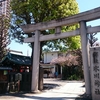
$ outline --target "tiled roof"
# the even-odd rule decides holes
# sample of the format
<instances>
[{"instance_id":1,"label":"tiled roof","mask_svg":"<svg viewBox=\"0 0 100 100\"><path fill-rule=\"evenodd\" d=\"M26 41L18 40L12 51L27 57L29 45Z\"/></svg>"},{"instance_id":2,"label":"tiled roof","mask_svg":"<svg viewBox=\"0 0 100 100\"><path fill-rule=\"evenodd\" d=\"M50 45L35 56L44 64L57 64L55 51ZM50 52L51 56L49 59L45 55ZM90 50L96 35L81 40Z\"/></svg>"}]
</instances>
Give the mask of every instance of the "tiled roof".
<instances>
[{"instance_id":1,"label":"tiled roof","mask_svg":"<svg viewBox=\"0 0 100 100\"><path fill-rule=\"evenodd\" d=\"M7 65L11 63L19 65L23 65L30 66L31 64L31 57L19 55L14 54L10 53L8 53L3 59L1 62L1 64L7 64Z\"/></svg>"}]
</instances>

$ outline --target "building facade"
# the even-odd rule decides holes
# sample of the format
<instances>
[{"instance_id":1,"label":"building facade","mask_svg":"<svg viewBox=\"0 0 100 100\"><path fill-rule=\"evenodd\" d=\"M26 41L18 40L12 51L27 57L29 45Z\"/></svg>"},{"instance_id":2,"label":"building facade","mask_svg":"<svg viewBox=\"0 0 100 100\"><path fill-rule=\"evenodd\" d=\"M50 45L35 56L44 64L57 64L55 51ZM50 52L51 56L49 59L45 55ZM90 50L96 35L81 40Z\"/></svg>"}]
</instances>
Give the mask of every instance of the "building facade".
<instances>
[{"instance_id":1,"label":"building facade","mask_svg":"<svg viewBox=\"0 0 100 100\"><path fill-rule=\"evenodd\" d=\"M54 59L60 57L58 56L63 56L64 54L58 52L60 51L53 51L51 52L44 52L44 56L43 63L39 65L41 65L41 66L44 70L44 77L52 78L57 77L61 77L62 71L62 67L59 65L51 64L51 61Z\"/></svg>"},{"instance_id":2,"label":"building facade","mask_svg":"<svg viewBox=\"0 0 100 100\"><path fill-rule=\"evenodd\" d=\"M3 15L8 16L10 11L10 0L0 0L0 16Z\"/></svg>"},{"instance_id":3,"label":"building facade","mask_svg":"<svg viewBox=\"0 0 100 100\"><path fill-rule=\"evenodd\" d=\"M9 37L8 32L10 21L10 0L0 0L0 61L1 61L3 57L4 57L6 52L7 52L7 47L10 41L9 42Z\"/></svg>"}]
</instances>

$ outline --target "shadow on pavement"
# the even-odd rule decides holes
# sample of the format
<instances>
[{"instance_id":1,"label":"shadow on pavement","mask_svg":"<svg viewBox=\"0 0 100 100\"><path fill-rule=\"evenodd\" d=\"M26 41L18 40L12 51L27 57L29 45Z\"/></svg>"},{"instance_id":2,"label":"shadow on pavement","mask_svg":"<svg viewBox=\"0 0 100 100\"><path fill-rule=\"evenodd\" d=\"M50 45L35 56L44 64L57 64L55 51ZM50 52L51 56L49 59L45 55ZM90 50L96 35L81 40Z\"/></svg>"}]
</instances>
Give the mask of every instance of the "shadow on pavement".
<instances>
[{"instance_id":1,"label":"shadow on pavement","mask_svg":"<svg viewBox=\"0 0 100 100\"><path fill-rule=\"evenodd\" d=\"M29 100L33 100L31 99L38 100L71 100L69 99L74 100L90 100L92 99L85 98L84 95L80 95L79 97L47 97L43 96L45 97L38 96L34 96L34 94L32 93L27 93L29 94L25 93L8 93L10 94L0 95L0 99L7 99L8 100L13 98L14 100L14 97L18 97L18 100L23 100L21 99ZM17 100L17 99L16 98L16 100Z\"/></svg>"},{"instance_id":2,"label":"shadow on pavement","mask_svg":"<svg viewBox=\"0 0 100 100\"><path fill-rule=\"evenodd\" d=\"M77 97L67 97L68 94L72 94L72 95L75 93L62 93L66 95L66 97L47 97L44 95L45 96L41 95L42 91L40 94L40 95L29 92L20 92L18 93L14 93L2 94L0 95L0 100L2 99L5 100L7 100L5 99L10 100L10 99L14 100L15 97L17 97L19 98L15 100L24 100L22 99L29 100L33 100L31 99L36 100L92 100L87 98L86 99L85 94L80 95ZM44 83L44 89L42 90L48 90L61 86L58 84ZM81 86L84 87L84 86L85 85Z\"/></svg>"},{"instance_id":3,"label":"shadow on pavement","mask_svg":"<svg viewBox=\"0 0 100 100\"><path fill-rule=\"evenodd\" d=\"M43 90L47 90L55 88L61 86L58 84L54 84L48 83L44 83L43 86Z\"/></svg>"}]
</instances>

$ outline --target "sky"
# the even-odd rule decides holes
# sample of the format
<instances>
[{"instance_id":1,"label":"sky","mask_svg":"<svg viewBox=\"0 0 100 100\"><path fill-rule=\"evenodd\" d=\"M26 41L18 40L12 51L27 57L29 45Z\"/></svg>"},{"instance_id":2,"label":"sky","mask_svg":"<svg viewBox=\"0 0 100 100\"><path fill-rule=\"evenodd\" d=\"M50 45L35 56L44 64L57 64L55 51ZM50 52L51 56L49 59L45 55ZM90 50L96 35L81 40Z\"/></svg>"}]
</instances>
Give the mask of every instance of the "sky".
<instances>
[{"instance_id":1,"label":"sky","mask_svg":"<svg viewBox=\"0 0 100 100\"><path fill-rule=\"evenodd\" d=\"M93 9L99 7L100 7L100 0L76 0L78 4L79 8L79 11L82 12ZM30 47L29 47L27 43L20 44L13 41L12 41L10 45L7 47L11 49L9 50L15 50L24 52L23 53L23 55L28 56L26 55L31 56L31 51L32 51ZM96 21L89 22L88 21L87 26L91 25L92 26L96 26L100 25L100 20L96 20ZM94 37L98 38L99 43L100 41L100 33L96 33L98 34Z\"/></svg>"}]
</instances>

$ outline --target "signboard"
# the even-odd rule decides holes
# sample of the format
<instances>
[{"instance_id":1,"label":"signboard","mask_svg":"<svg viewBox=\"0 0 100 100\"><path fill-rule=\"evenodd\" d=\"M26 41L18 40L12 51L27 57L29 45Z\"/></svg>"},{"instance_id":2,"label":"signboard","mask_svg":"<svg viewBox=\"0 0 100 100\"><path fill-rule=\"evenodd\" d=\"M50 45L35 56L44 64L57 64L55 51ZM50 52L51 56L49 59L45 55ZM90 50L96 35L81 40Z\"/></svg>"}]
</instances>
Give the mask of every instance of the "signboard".
<instances>
[{"instance_id":1,"label":"signboard","mask_svg":"<svg viewBox=\"0 0 100 100\"><path fill-rule=\"evenodd\" d=\"M90 48L90 66L91 80L91 86L92 96L92 100L100 100L100 47L93 47L95 48Z\"/></svg>"}]
</instances>

